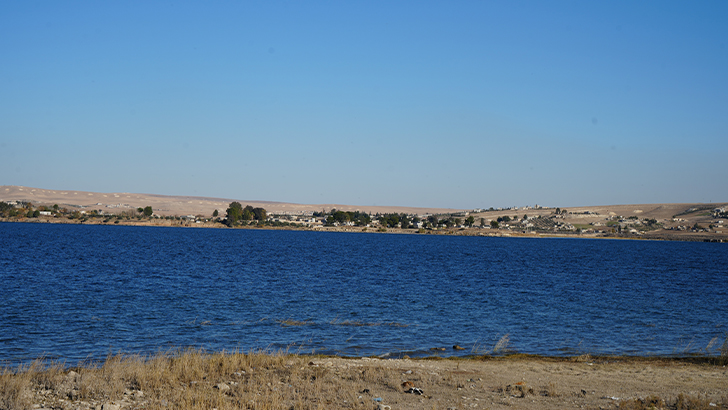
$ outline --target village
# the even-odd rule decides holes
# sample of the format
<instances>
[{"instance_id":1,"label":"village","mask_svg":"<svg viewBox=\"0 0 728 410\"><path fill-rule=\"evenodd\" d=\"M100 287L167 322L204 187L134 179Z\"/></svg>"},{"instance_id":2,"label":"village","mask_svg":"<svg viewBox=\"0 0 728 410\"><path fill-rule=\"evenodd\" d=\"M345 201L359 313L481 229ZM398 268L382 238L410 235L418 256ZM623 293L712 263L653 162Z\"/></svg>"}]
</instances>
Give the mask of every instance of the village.
<instances>
[{"instance_id":1,"label":"village","mask_svg":"<svg viewBox=\"0 0 728 410\"><path fill-rule=\"evenodd\" d=\"M116 202L110 203L97 202L88 205L37 203L21 200L0 201L0 220L34 222L203 227L231 227L273 229L291 229L352 232L375 232L491 236L569 236L693 240L722 242L728 239L725 228L727 215L726 206L713 206L706 204L686 206L678 204L662 205L645 210L625 205L606 207L555 208L536 205L532 206L497 208L479 208L466 211L444 212L375 212L363 210L312 209L267 210L261 207L243 206L237 202L229 203L240 207L240 214L231 220L231 208L218 205L208 214L197 213L171 214L162 206L135 206L136 204Z\"/></svg>"}]
</instances>

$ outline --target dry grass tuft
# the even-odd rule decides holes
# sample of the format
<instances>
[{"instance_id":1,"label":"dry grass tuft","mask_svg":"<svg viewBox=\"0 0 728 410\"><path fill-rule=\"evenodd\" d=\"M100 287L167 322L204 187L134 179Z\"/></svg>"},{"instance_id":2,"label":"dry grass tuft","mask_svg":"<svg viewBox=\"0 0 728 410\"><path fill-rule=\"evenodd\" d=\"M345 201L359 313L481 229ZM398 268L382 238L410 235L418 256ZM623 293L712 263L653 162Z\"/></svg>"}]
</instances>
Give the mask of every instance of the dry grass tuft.
<instances>
[{"instance_id":1,"label":"dry grass tuft","mask_svg":"<svg viewBox=\"0 0 728 410\"><path fill-rule=\"evenodd\" d=\"M477 340L471 349L471 353L474 355L499 355L506 354L514 352L508 347L510 343L510 334L506 334L499 338L498 342L494 345L492 349L484 348L482 344Z\"/></svg>"},{"instance_id":2,"label":"dry grass tuft","mask_svg":"<svg viewBox=\"0 0 728 410\"><path fill-rule=\"evenodd\" d=\"M21 370L17 373L4 368L0 374L0 408L5 409L17 409L28 408L31 403L31 384L30 375Z\"/></svg>"},{"instance_id":3,"label":"dry grass tuft","mask_svg":"<svg viewBox=\"0 0 728 410\"><path fill-rule=\"evenodd\" d=\"M561 393L554 382L549 382L548 385L543 387L539 392L539 394L545 397L560 397Z\"/></svg>"},{"instance_id":4,"label":"dry grass tuft","mask_svg":"<svg viewBox=\"0 0 728 410\"><path fill-rule=\"evenodd\" d=\"M625 400L619 403L619 409L626 410L653 410L657 409L686 410L705 410L728 409L728 403L725 398L719 403L712 403L709 399L693 396L688 396L681 393L674 400L665 400L657 396L652 395L645 398L640 398Z\"/></svg>"}]
</instances>

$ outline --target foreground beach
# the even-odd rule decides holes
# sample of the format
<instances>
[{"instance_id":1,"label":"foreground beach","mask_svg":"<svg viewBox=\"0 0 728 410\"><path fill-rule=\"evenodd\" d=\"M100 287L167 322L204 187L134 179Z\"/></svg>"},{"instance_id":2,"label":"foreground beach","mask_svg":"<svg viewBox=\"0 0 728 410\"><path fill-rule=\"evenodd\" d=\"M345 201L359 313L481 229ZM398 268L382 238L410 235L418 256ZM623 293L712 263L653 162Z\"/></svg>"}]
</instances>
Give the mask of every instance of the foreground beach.
<instances>
[{"instance_id":1,"label":"foreground beach","mask_svg":"<svg viewBox=\"0 0 728 410\"><path fill-rule=\"evenodd\" d=\"M143 358L135 356L110 356L103 365L93 364L68 369L58 363L38 362L20 369L5 369L0 379L0 409L44 408L65 409L318 409L344 408L357 409L552 409L575 408L600 409L623 408L715 409L728 408L728 372L724 358L700 359L620 358L583 356L568 358L551 358L519 356L460 359L407 359L346 358L274 354L203 353L191 350L184 353Z\"/></svg>"}]
</instances>

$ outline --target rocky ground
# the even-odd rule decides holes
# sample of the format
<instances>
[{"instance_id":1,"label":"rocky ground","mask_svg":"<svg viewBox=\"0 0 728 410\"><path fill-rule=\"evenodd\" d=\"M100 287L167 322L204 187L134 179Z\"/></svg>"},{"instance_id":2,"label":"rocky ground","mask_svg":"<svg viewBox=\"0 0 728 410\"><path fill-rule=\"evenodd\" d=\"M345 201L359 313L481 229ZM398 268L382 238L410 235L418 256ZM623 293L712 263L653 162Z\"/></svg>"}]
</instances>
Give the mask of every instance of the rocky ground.
<instances>
[{"instance_id":1,"label":"rocky ground","mask_svg":"<svg viewBox=\"0 0 728 410\"><path fill-rule=\"evenodd\" d=\"M728 408L728 371L723 362L715 364L704 360L596 358L585 356L563 359L528 357L473 359L405 359L385 360L373 358L348 359L324 357L224 354L209 355L190 353L174 358L158 357L150 359L114 357L102 366L81 367L70 370L62 367L35 365L20 372L6 371L0 378L0 409L38 408L69 409L241 409L444 409L556 409L573 408L596 409L645 409L649 408L682 409L713 409Z\"/></svg>"}]
</instances>

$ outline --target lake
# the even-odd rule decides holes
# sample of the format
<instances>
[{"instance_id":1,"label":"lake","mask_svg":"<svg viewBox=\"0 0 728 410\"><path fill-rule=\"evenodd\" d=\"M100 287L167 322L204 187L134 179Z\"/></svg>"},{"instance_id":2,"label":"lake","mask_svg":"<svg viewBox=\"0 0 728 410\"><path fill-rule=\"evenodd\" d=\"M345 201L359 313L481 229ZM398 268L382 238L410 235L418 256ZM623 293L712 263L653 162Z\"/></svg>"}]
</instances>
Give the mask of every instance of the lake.
<instances>
[{"instance_id":1,"label":"lake","mask_svg":"<svg viewBox=\"0 0 728 410\"><path fill-rule=\"evenodd\" d=\"M286 231L66 225L56 224L0 223L0 363L12 365L42 356L74 363L87 359L103 359L108 353L153 353L181 347L203 348L209 351L262 350L354 356L455 356L517 352L556 356L584 354L657 355L717 354L728 336L728 245L715 243L574 239L542 239Z\"/></svg>"}]
</instances>

